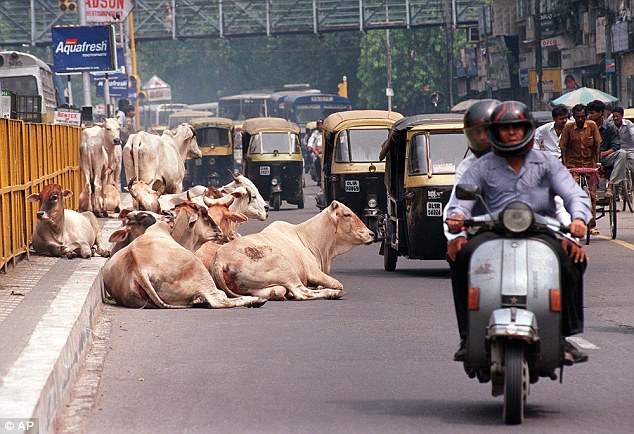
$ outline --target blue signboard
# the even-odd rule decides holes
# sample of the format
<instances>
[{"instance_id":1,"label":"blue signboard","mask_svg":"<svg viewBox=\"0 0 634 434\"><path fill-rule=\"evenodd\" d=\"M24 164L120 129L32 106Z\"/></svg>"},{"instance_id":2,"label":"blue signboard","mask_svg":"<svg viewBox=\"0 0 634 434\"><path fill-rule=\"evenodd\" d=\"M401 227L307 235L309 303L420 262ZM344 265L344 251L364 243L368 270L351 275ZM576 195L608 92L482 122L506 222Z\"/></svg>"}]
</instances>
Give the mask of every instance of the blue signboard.
<instances>
[{"instance_id":1,"label":"blue signboard","mask_svg":"<svg viewBox=\"0 0 634 434\"><path fill-rule=\"evenodd\" d=\"M61 74L69 74L87 71L115 71L116 67L114 27L109 25L101 26L79 26L55 27L51 28L53 61L55 72Z\"/></svg>"},{"instance_id":2,"label":"blue signboard","mask_svg":"<svg viewBox=\"0 0 634 434\"><path fill-rule=\"evenodd\" d=\"M125 72L125 64L123 50L122 48L116 48L117 56L117 61L118 67L116 72L110 73L108 75L110 96L115 97L128 97L128 77ZM105 73L91 73L91 81L96 82L96 92L97 96L103 96L104 92Z\"/></svg>"}]
</instances>

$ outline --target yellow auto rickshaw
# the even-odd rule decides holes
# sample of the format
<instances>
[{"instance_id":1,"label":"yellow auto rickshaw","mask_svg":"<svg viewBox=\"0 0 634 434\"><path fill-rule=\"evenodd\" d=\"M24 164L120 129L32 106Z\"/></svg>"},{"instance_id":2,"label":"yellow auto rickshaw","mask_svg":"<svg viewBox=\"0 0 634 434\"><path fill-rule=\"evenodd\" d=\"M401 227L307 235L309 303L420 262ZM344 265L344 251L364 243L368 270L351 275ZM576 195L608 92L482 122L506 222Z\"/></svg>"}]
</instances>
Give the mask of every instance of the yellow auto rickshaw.
<instances>
[{"instance_id":1,"label":"yellow auto rickshaw","mask_svg":"<svg viewBox=\"0 0 634 434\"><path fill-rule=\"evenodd\" d=\"M280 209L282 200L295 205L300 209L304 208L304 199L302 186L303 176L303 161L300 144L300 129L297 125L282 118L253 118L245 121L242 126L243 170L243 174L255 184L264 199L269 201L270 207L276 211Z\"/></svg>"},{"instance_id":2,"label":"yellow auto rickshaw","mask_svg":"<svg viewBox=\"0 0 634 434\"><path fill-rule=\"evenodd\" d=\"M384 181L385 163L378 160L381 147L388 137L389 131L394 122L404 117L400 113L380 110L354 110L334 113L324 119L322 153L323 169L322 174L323 200L317 202L320 209L326 206L333 200L337 200L345 204L354 211L375 234L377 241L383 238L382 229L384 225L379 223L386 215L386 190Z\"/></svg>"},{"instance_id":3,"label":"yellow auto rickshaw","mask_svg":"<svg viewBox=\"0 0 634 434\"><path fill-rule=\"evenodd\" d=\"M387 190L387 216L383 230L385 234L380 252L384 257L384 268L388 271L395 271L398 255L411 259L432 260L445 260L447 240L444 235L443 224L443 211L449 200L453 188L456 169L468 150L467 140L463 133L463 116L458 114L430 114L407 117L394 123L380 153L380 158L386 160L385 182Z\"/></svg>"},{"instance_id":4,"label":"yellow auto rickshaw","mask_svg":"<svg viewBox=\"0 0 634 434\"><path fill-rule=\"evenodd\" d=\"M231 173L235 171L234 156L234 123L230 119L215 117L203 117L189 120L189 124L195 129L197 142L202 154L202 158L193 160L186 160L186 171L183 183L185 189L190 188L195 185L199 185L219 187L232 181Z\"/></svg>"}]
</instances>

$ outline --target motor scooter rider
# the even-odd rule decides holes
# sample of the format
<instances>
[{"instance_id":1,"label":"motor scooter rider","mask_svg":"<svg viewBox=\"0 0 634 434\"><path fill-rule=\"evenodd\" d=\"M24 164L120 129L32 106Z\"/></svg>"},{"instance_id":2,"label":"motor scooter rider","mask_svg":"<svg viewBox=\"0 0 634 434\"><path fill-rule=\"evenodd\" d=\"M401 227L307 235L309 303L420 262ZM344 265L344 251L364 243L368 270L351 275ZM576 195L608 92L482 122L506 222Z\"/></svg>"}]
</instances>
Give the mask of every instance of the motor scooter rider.
<instances>
[{"instance_id":1,"label":"motor scooter rider","mask_svg":"<svg viewBox=\"0 0 634 434\"><path fill-rule=\"evenodd\" d=\"M529 110L524 104L516 101L507 101L498 104L493 110L488 127L488 136L493 152L476 160L464 174L460 182L478 186L485 202L493 213L501 211L512 200L521 200L529 204L535 213L555 216L554 195L561 196L567 209L571 215L570 233L576 237L585 236L587 223L592 217L589 197L574 181L564 166L552 155L532 149L535 126ZM468 240L463 219L473 217L475 201L458 200L453 193L447 207L449 231L463 231L461 235L448 242L448 258L456 263L452 269L452 279L457 315L461 316L458 321L461 340L460 348L454 357L458 362L466 359L467 313L468 268L470 256L477 246L488 240L500 237L496 233L484 230ZM583 300L582 275L587 263L587 255L581 246L565 237L561 242L546 234L537 236L549 244L560 257L562 292L562 336L568 336L583 332ZM588 356L565 341L565 364L585 362Z\"/></svg>"}]
</instances>

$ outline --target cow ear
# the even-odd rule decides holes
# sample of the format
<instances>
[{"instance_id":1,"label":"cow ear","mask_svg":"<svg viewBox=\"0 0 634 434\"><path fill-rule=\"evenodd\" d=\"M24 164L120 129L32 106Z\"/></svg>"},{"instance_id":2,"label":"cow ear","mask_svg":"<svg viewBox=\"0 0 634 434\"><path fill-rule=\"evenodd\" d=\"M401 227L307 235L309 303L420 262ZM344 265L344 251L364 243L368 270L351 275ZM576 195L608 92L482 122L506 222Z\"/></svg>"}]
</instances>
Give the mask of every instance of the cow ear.
<instances>
[{"instance_id":1,"label":"cow ear","mask_svg":"<svg viewBox=\"0 0 634 434\"><path fill-rule=\"evenodd\" d=\"M128 230L127 228L123 228L115 231L111 234L109 238L109 242L114 243L125 241L128 236Z\"/></svg>"},{"instance_id":2,"label":"cow ear","mask_svg":"<svg viewBox=\"0 0 634 434\"><path fill-rule=\"evenodd\" d=\"M191 229L192 228L196 222L198 218L198 213L192 213L189 218L188 225Z\"/></svg>"},{"instance_id":3,"label":"cow ear","mask_svg":"<svg viewBox=\"0 0 634 434\"><path fill-rule=\"evenodd\" d=\"M62 196L66 198L68 198L72 197L73 193L72 191L68 189L64 189L62 192Z\"/></svg>"},{"instance_id":4,"label":"cow ear","mask_svg":"<svg viewBox=\"0 0 634 434\"><path fill-rule=\"evenodd\" d=\"M154 191L155 191L160 195L162 195L165 191L165 183L164 178L160 179L156 179L152 182L151 187Z\"/></svg>"},{"instance_id":5,"label":"cow ear","mask_svg":"<svg viewBox=\"0 0 634 434\"><path fill-rule=\"evenodd\" d=\"M242 213L232 213L228 216L229 220L239 223L243 223L247 221L248 221L248 217Z\"/></svg>"},{"instance_id":6,"label":"cow ear","mask_svg":"<svg viewBox=\"0 0 634 434\"><path fill-rule=\"evenodd\" d=\"M40 199L40 195L37 193L33 193L27 197L27 200L30 202L38 202Z\"/></svg>"},{"instance_id":7,"label":"cow ear","mask_svg":"<svg viewBox=\"0 0 634 434\"><path fill-rule=\"evenodd\" d=\"M125 208L121 210L118 217L119 219L124 220L129 213L133 211L131 208Z\"/></svg>"}]
</instances>

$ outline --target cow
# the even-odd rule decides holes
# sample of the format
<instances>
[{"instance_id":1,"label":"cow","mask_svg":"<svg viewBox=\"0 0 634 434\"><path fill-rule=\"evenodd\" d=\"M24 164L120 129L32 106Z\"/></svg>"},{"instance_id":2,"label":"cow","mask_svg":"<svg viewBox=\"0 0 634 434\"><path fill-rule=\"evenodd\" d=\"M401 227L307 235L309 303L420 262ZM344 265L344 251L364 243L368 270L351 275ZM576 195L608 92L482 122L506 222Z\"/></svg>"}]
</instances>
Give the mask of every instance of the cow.
<instances>
[{"instance_id":1,"label":"cow","mask_svg":"<svg viewBox=\"0 0 634 434\"><path fill-rule=\"evenodd\" d=\"M133 199L133 204L135 209L151 211L158 213L172 209L176 204L187 200L191 200L205 193L207 189L206 187L199 185L194 186L185 192L169 194L163 194L165 182L157 179L152 182L139 181L133 177L130 181L127 189Z\"/></svg>"},{"instance_id":2,"label":"cow","mask_svg":"<svg viewBox=\"0 0 634 434\"><path fill-rule=\"evenodd\" d=\"M27 200L31 202L39 202L40 206L37 215L37 221L32 238L32 246L37 254L60 257L64 256L71 259L79 255L83 258L90 258L95 252L103 257L109 257L109 251L101 246L101 230L96 218L92 212L79 213L75 211L64 208L64 199L72 196L72 191L63 188L58 184L48 184L42 188L41 192L28 195Z\"/></svg>"},{"instance_id":3,"label":"cow","mask_svg":"<svg viewBox=\"0 0 634 434\"><path fill-rule=\"evenodd\" d=\"M80 169L84 176L84 190L88 196L87 209L79 209L83 211L92 211L98 216L107 218L107 212L105 208L105 195L104 188L112 174L113 170L111 166L115 164L115 151L120 142L119 135L119 125L115 118L107 118L103 123L87 128L82 131L80 143Z\"/></svg>"},{"instance_id":4,"label":"cow","mask_svg":"<svg viewBox=\"0 0 634 434\"><path fill-rule=\"evenodd\" d=\"M109 237L109 241L114 244L110 250L112 255L128 245L135 239L144 233L152 225L158 221L164 221L173 225L173 214L169 213L165 214L158 214L146 211L137 211L126 208L119 213L119 219L123 220L123 224L121 228L113 232Z\"/></svg>"},{"instance_id":5,"label":"cow","mask_svg":"<svg viewBox=\"0 0 634 434\"><path fill-rule=\"evenodd\" d=\"M135 308L153 307L160 308L185 308L197 304L207 302L210 308L251 307L260 307L267 301L260 298L251 296L231 298L217 288L210 274L194 254L181 246L171 237L169 225L165 222L158 221L147 229L145 233L110 258L102 269L103 287L114 299L117 304Z\"/></svg>"},{"instance_id":6,"label":"cow","mask_svg":"<svg viewBox=\"0 0 634 434\"><path fill-rule=\"evenodd\" d=\"M290 298L297 300L305 300L327 298L333 299L342 297L345 293L341 283L328 275L333 258L344 253L361 244L371 244L374 240L374 235L347 206L334 200L330 205L309 220L296 225L280 221L273 222L261 232L240 237L220 247L211 266L212 275L218 287L231 296L251 295L272 300L283 300Z\"/></svg>"},{"instance_id":7,"label":"cow","mask_svg":"<svg viewBox=\"0 0 634 434\"><path fill-rule=\"evenodd\" d=\"M182 185L185 172L185 160L202 158L202 154L196 141L194 127L184 122L174 130L167 130L160 136L142 132L130 135L123 149L123 159L128 184L133 177L139 180L153 183L157 178L165 181L165 193L180 193L183 189Z\"/></svg>"},{"instance_id":8,"label":"cow","mask_svg":"<svg viewBox=\"0 0 634 434\"><path fill-rule=\"evenodd\" d=\"M193 252L200 248L205 242L210 241L221 240L222 236L222 232L216 223L210 217L206 208L189 201L178 203L173 211L175 216L171 233L176 242L188 250Z\"/></svg>"},{"instance_id":9,"label":"cow","mask_svg":"<svg viewBox=\"0 0 634 434\"><path fill-rule=\"evenodd\" d=\"M263 221L267 219L268 205L261 195L254 183L242 174L235 174L232 172L233 181L219 189L222 193L229 194L236 192L242 195L232 205L230 208L231 212L242 213L250 219Z\"/></svg>"},{"instance_id":10,"label":"cow","mask_svg":"<svg viewBox=\"0 0 634 434\"><path fill-rule=\"evenodd\" d=\"M104 187L104 206L105 210L109 213L113 212L117 213L120 212L121 201L121 197L119 191L116 186L107 183ZM88 207L89 196L86 190L82 190L79 196L78 203L78 209L81 211L86 211Z\"/></svg>"}]
</instances>

